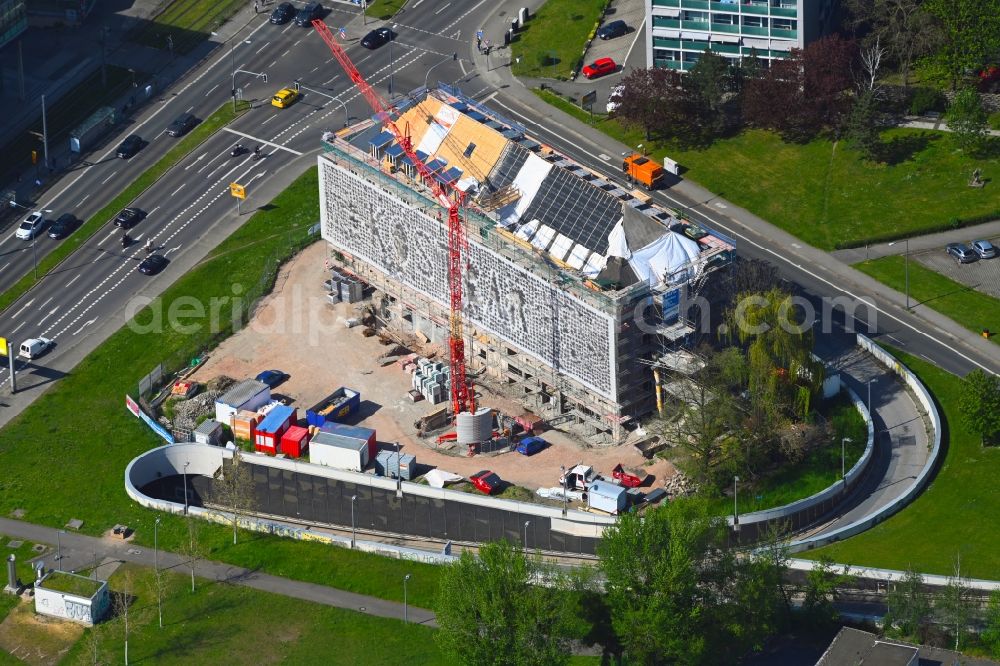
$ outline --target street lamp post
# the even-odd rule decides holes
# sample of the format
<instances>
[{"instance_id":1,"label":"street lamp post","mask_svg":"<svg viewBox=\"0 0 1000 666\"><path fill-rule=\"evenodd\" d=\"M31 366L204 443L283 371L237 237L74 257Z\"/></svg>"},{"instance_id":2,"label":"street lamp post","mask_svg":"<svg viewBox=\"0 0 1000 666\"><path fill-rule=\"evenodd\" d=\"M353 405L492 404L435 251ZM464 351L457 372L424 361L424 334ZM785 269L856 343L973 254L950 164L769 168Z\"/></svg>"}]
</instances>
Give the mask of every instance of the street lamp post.
<instances>
[{"instance_id":1,"label":"street lamp post","mask_svg":"<svg viewBox=\"0 0 1000 666\"><path fill-rule=\"evenodd\" d=\"M454 52L449 59L448 57L436 63L429 68L425 76L424 88L426 89L428 84L429 75L436 67L449 61L457 61L457 52Z\"/></svg>"},{"instance_id":2,"label":"street lamp post","mask_svg":"<svg viewBox=\"0 0 1000 666\"><path fill-rule=\"evenodd\" d=\"M738 485L739 477L734 475L734 531L739 532L739 521L737 500L738 494Z\"/></svg>"},{"instance_id":3,"label":"street lamp post","mask_svg":"<svg viewBox=\"0 0 1000 666\"><path fill-rule=\"evenodd\" d=\"M845 460L846 462L845 451L845 443L852 441L850 438L844 437L842 440L842 480L845 487L846 487L846 467Z\"/></svg>"},{"instance_id":4,"label":"street lamp post","mask_svg":"<svg viewBox=\"0 0 1000 666\"><path fill-rule=\"evenodd\" d=\"M909 285L908 262L908 237L905 241L904 260L905 284L906 304L906 308L908 311L910 307L909 292Z\"/></svg>"},{"instance_id":5,"label":"street lamp post","mask_svg":"<svg viewBox=\"0 0 1000 666\"><path fill-rule=\"evenodd\" d=\"M351 548L355 550L356 540L356 535L355 512L355 503L357 499L357 495L351 495L351 515L352 529Z\"/></svg>"},{"instance_id":6,"label":"street lamp post","mask_svg":"<svg viewBox=\"0 0 1000 666\"><path fill-rule=\"evenodd\" d=\"M183 480L184 502L184 514L187 515L189 507L188 506L188 497L186 477L187 475L187 469L190 463L189 461L184 463L183 470Z\"/></svg>"},{"instance_id":7,"label":"street lamp post","mask_svg":"<svg viewBox=\"0 0 1000 666\"><path fill-rule=\"evenodd\" d=\"M157 517L154 522L154 571L157 572L159 571L158 566L158 527L160 523L160 519L161 518Z\"/></svg>"},{"instance_id":8,"label":"street lamp post","mask_svg":"<svg viewBox=\"0 0 1000 666\"><path fill-rule=\"evenodd\" d=\"M566 466L560 466L561 472L562 473L561 480L563 491L563 499L564 499L562 512L563 516L567 516L568 506L567 484L566 475Z\"/></svg>"},{"instance_id":9,"label":"street lamp post","mask_svg":"<svg viewBox=\"0 0 1000 666\"><path fill-rule=\"evenodd\" d=\"M528 530L531 521L527 520L524 524L524 534L523 547L526 553L528 546L527 547Z\"/></svg>"},{"instance_id":10,"label":"street lamp post","mask_svg":"<svg viewBox=\"0 0 1000 666\"><path fill-rule=\"evenodd\" d=\"M154 571L156 576L156 580L158 609L158 618L159 626L162 630L163 625L162 620L162 589L160 583L160 573L158 567L158 550L157 545L158 527L161 518L157 517L154 522Z\"/></svg>"},{"instance_id":11,"label":"street lamp post","mask_svg":"<svg viewBox=\"0 0 1000 666\"><path fill-rule=\"evenodd\" d=\"M873 420L872 409L871 385L874 379L869 379L867 382L867 408L869 413L869 417Z\"/></svg>"},{"instance_id":12,"label":"street lamp post","mask_svg":"<svg viewBox=\"0 0 1000 666\"><path fill-rule=\"evenodd\" d=\"M302 85L300 79L296 79L294 83L298 89L305 90L318 95L323 96L341 105L345 116L344 123L344 127L347 127L349 123L350 117L345 103L337 97L306 86Z\"/></svg>"},{"instance_id":13,"label":"street lamp post","mask_svg":"<svg viewBox=\"0 0 1000 666\"><path fill-rule=\"evenodd\" d=\"M403 581L404 593L404 623L408 623L408 615L407 592L407 583L411 576L410 574L406 574Z\"/></svg>"},{"instance_id":14,"label":"street lamp post","mask_svg":"<svg viewBox=\"0 0 1000 666\"><path fill-rule=\"evenodd\" d=\"M36 211L40 213L49 213L53 212L52 209L41 209L29 207L19 203L15 199L10 199L8 204L12 207L19 207L29 211ZM37 281L37 263L36 242L37 234L32 235L33 274L34 280Z\"/></svg>"},{"instance_id":15,"label":"street lamp post","mask_svg":"<svg viewBox=\"0 0 1000 666\"><path fill-rule=\"evenodd\" d=\"M62 570L61 561L62 557L61 550L61 536L62 530L58 530L56 535L57 537L57 554L56 559L58 570Z\"/></svg>"}]
</instances>

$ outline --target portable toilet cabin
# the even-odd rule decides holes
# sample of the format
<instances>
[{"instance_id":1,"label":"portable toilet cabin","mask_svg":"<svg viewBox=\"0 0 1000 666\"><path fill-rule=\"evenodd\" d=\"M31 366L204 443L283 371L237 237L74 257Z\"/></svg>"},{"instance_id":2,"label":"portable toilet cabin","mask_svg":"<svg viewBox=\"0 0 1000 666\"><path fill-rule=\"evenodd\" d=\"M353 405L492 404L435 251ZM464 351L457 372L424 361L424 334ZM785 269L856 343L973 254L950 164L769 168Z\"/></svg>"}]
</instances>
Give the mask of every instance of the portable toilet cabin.
<instances>
[{"instance_id":1,"label":"portable toilet cabin","mask_svg":"<svg viewBox=\"0 0 1000 666\"><path fill-rule=\"evenodd\" d=\"M339 469L359 472L363 470L369 462L367 440L348 437L321 430L310 439L308 450L310 463L322 465Z\"/></svg>"},{"instance_id":2,"label":"portable toilet cabin","mask_svg":"<svg viewBox=\"0 0 1000 666\"><path fill-rule=\"evenodd\" d=\"M278 446L284 433L293 425L296 419L296 408L284 405L279 405L272 408L253 430L253 443L256 451L271 455L275 455L278 451Z\"/></svg>"},{"instance_id":3,"label":"portable toilet cabin","mask_svg":"<svg viewBox=\"0 0 1000 666\"><path fill-rule=\"evenodd\" d=\"M291 458L299 458L307 453L309 438L309 432L307 428L295 425L291 425L282 436L280 442L280 452Z\"/></svg>"},{"instance_id":4,"label":"portable toilet cabin","mask_svg":"<svg viewBox=\"0 0 1000 666\"><path fill-rule=\"evenodd\" d=\"M255 411L270 401L270 388L262 382L252 379L238 383L215 401L216 421L225 424L231 424L231 418L239 411L244 410Z\"/></svg>"},{"instance_id":5,"label":"portable toilet cabin","mask_svg":"<svg viewBox=\"0 0 1000 666\"><path fill-rule=\"evenodd\" d=\"M376 430L357 426L351 426L338 423L332 421L328 421L320 427L321 431L355 440L362 440L366 442L368 449L366 461L374 460L377 454Z\"/></svg>"},{"instance_id":6,"label":"portable toilet cabin","mask_svg":"<svg viewBox=\"0 0 1000 666\"><path fill-rule=\"evenodd\" d=\"M624 510L627 504L627 488L602 480L592 482L587 490L587 501L588 507L612 514L616 514Z\"/></svg>"}]
</instances>

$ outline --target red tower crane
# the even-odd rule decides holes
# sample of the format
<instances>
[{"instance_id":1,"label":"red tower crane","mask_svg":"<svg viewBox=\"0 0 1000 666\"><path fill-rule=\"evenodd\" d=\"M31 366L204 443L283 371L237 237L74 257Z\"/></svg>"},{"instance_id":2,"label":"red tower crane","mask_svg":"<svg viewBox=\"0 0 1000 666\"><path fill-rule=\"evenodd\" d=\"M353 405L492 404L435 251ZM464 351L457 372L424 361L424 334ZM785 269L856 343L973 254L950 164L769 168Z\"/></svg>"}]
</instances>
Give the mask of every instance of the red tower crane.
<instances>
[{"instance_id":1,"label":"red tower crane","mask_svg":"<svg viewBox=\"0 0 1000 666\"><path fill-rule=\"evenodd\" d=\"M400 131L392 117L393 108L383 100L359 72L345 51L322 20L316 19L312 24L347 74L375 112L377 118L389 130L417 170L422 180L433 193L439 204L448 210L448 262L449 320L450 336L449 340L451 395L454 416L462 412L475 412L475 401L473 385L466 374L463 331L462 292L463 255L469 249L459 210L464 200L464 193L449 183L445 185L434 177L433 173L417 155L409 136Z\"/></svg>"}]
</instances>

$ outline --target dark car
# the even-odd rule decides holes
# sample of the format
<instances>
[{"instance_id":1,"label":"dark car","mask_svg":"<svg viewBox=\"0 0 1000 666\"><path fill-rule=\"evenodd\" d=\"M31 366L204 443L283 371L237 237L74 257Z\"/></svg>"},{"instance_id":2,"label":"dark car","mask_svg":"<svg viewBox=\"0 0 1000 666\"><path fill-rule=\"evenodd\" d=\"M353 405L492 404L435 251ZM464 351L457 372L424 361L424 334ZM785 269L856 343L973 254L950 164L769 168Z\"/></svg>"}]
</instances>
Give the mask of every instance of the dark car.
<instances>
[{"instance_id":1,"label":"dark car","mask_svg":"<svg viewBox=\"0 0 1000 666\"><path fill-rule=\"evenodd\" d=\"M376 49L394 39L395 35L391 29L384 27L370 31L361 41L361 45L368 49Z\"/></svg>"},{"instance_id":2,"label":"dark car","mask_svg":"<svg viewBox=\"0 0 1000 666\"><path fill-rule=\"evenodd\" d=\"M479 490L485 494L489 495L493 494L499 490L502 482L499 476L495 473L488 470L483 470L469 477L470 482Z\"/></svg>"},{"instance_id":3,"label":"dark car","mask_svg":"<svg viewBox=\"0 0 1000 666\"><path fill-rule=\"evenodd\" d=\"M318 2L311 2L299 11L295 18L296 25L303 27L308 27L311 25L311 21L321 18L323 9L321 4Z\"/></svg>"},{"instance_id":4,"label":"dark car","mask_svg":"<svg viewBox=\"0 0 1000 666\"><path fill-rule=\"evenodd\" d=\"M67 213L62 215L50 226L48 234L50 238L59 239L66 237L76 229L79 224L79 220L71 214Z\"/></svg>"},{"instance_id":5,"label":"dark car","mask_svg":"<svg viewBox=\"0 0 1000 666\"><path fill-rule=\"evenodd\" d=\"M129 229L145 217L145 212L136 208L124 208L114 219L114 225L124 229Z\"/></svg>"},{"instance_id":6,"label":"dark car","mask_svg":"<svg viewBox=\"0 0 1000 666\"><path fill-rule=\"evenodd\" d=\"M274 9L270 17L270 23L278 25L285 24L295 16L296 11L293 5L288 2L283 2Z\"/></svg>"},{"instance_id":7,"label":"dark car","mask_svg":"<svg viewBox=\"0 0 1000 666\"><path fill-rule=\"evenodd\" d=\"M946 246L947 253L955 258L957 262L961 264L974 262L979 259L979 255L969 247L961 243L953 243Z\"/></svg>"},{"instance_id":8,"label":"dark car","mask_svg":"<svg viewBox=\"0 0 1000 666\"><path fill-rule=\"evenodd\" d=\"M195 116L189 113L184 113L176 118L167 129L167 133L171 136L176 137L182 136L192 129L197 122Z\"/></svg>"},{"instance_id":9,"label":"dark car","mask_svg":"<svg viewBox=\"0 0 1000 666\"><path fill-rule=\"evenodd\" d=\"M137 154L143 145L143 139L137 135L129 135L119 146L117 150L117 157L124 159L127 159Z\"/></svg>"},{"instance_id":10,"label":"dark car","mask_svg":"<svg viewBox=\"0 0 1000 666\"><path fill-rule=\"evenodd\" d=\"M272 369L264 371L258 374L255 379L265 384L271 388L275 388L289 378L288 374L281 371Z\"/></svg>"},{"instance_id":11,"label":"dark car","mask_svg":"<svg viewBox=\"0 0 1000 666\"><path fill-rule=\"evenodd\" d=\"M151 254L142 261L138 267L138 271L146 275L155 275L164 269L168 263L168 260L163 256L159 254Z\"/></svg>"},{"instance_id":12,"label":"dark car","mask_svg":"<svg viewBox=\"0 0 1000 666\"><path fill-rule=\"evenodd\" d=\"M596 34L601 40L606 40L626 35L628 32L628 25L622 20L616 20L602 26L597 32Z\"/></svg>"}]
</instances>

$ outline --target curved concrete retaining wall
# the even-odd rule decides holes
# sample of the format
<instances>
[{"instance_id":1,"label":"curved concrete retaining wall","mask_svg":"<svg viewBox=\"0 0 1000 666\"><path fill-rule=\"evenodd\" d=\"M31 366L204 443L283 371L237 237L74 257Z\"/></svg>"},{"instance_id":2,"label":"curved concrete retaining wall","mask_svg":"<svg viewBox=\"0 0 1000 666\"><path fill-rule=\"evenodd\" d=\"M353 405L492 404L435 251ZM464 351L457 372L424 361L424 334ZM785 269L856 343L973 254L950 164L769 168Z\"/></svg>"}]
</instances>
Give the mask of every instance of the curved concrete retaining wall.
<instances>
[{"instance_id":1,"label":"curved concrete retaining wall","mask_svg":"<svg viewBox=\"0 0 1000 666\"><path fill-rule=\"evenodd\" d=\"M878 361L897 374L908 386L924 409L930 420L933 431L931 435L931 450L926 464L913 482L897 498L874 513L855 522L831 532L806 539L791 542L788 546L791 552L798 552L822 546L850 537L868 529L889 517L911 502L924 488L938 463L940 455L942 431L940 415L931 395L915 375L904 365L866 336L857 333L857 345L872 354Z\"/></svg>"},{"instance_id":2,"label":"curved concrete retaining wall","mask_svg":"<svg viewBox=\"0 0 1000 666\"><path fill-rule=\"evenodd\" d=\"M786 505L739 516L740 531L739 542L751 543L766 535L770 528L795 531L808 526L836 507L838 503L864 479L874 455L874 426L866 405L852 389L845 387L854 405L865 421L867 429L867 440L865 450L859 459L845 475L844 480L839 481L811 496ZM734 518L731 514L727 519L728 525L733 526Z\"/></svg>"}]
</instances>

